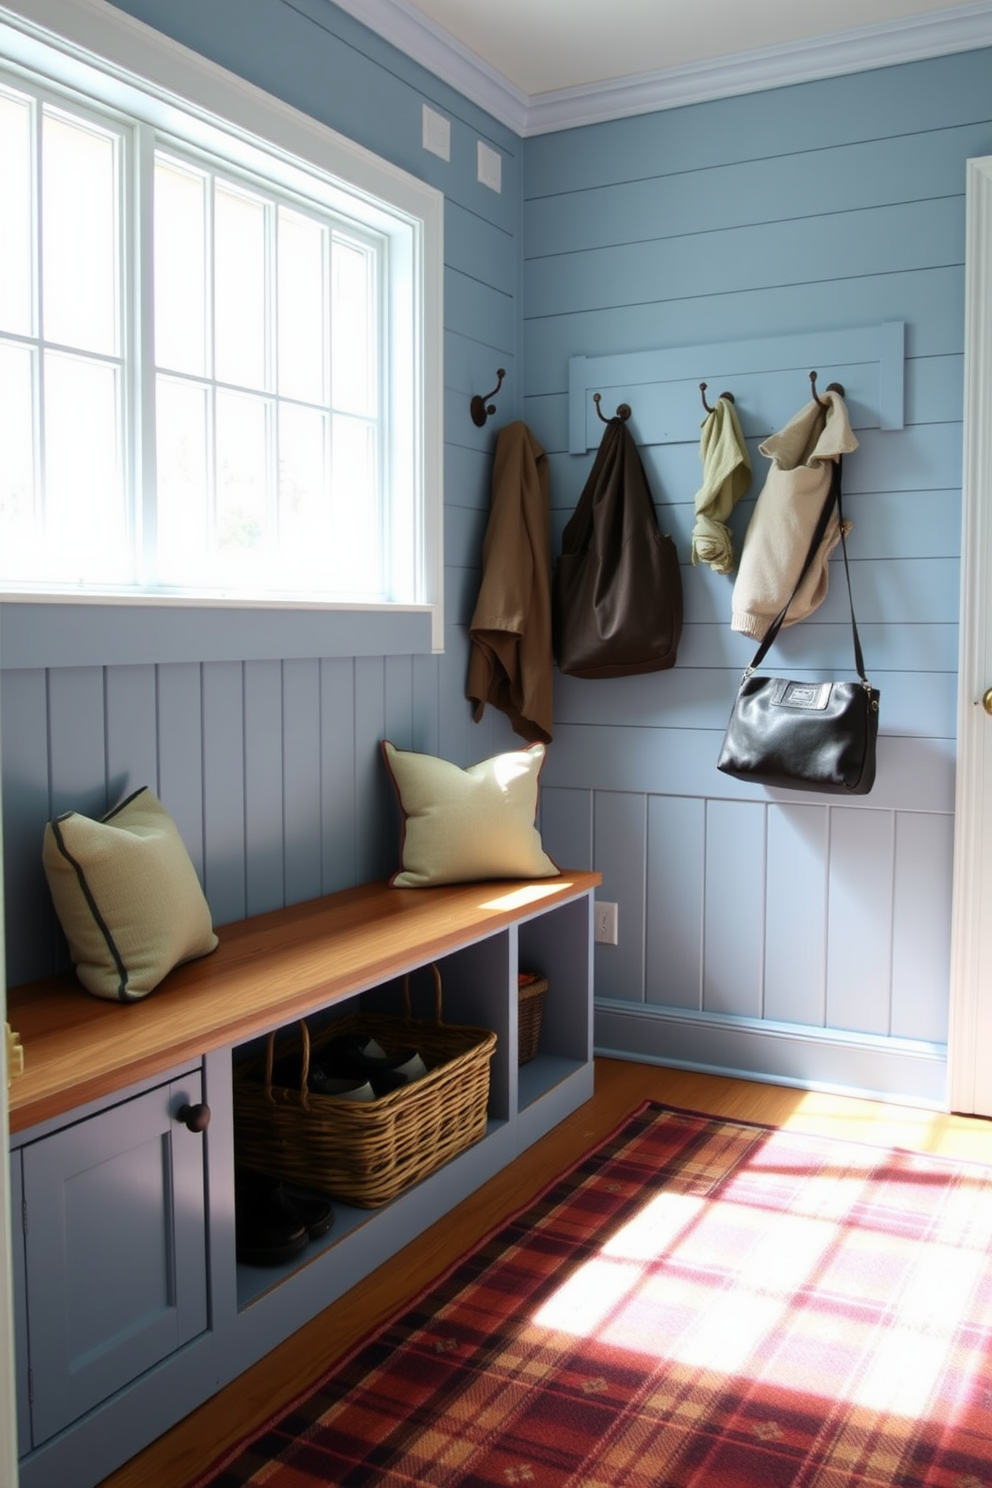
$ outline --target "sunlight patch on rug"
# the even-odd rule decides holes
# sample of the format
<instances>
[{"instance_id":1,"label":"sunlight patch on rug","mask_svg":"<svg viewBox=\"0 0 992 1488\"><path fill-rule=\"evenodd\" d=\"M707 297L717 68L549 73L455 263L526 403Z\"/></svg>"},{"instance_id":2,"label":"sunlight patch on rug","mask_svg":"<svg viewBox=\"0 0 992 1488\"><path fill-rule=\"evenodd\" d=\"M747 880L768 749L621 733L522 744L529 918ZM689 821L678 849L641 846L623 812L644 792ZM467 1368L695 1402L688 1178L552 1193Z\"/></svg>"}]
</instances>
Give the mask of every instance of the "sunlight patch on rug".
<instances>
[{"instance_id":1,"label":"sunlight patch on rug","mask_svg":"<svg viewBox=\"0 0 992 1488\"><path fill-rule=\"evenodd\" d=\"M837 1144L822 1140L823 1165L810 1164L817 1140L783 1131L769 1134L736 1172L706 1197L690 1192L664 1192L649 1200L555 1291L533 1316L534 1325L652 1357L786 1389L821 1392L828 1381L832 1398L914 1420L929 1414L953 1421L955 1402L934 1397L952 1351L971 1330L989 1328L988 1244L992 1231L992 1187L986 1182L936 1182L929 1159L891 1151L849 1148L843 1169L836 1166ZM705 1181L706 1169L696 1165L683 1171L681 1182Z\"/></svg>"}]
</instances>

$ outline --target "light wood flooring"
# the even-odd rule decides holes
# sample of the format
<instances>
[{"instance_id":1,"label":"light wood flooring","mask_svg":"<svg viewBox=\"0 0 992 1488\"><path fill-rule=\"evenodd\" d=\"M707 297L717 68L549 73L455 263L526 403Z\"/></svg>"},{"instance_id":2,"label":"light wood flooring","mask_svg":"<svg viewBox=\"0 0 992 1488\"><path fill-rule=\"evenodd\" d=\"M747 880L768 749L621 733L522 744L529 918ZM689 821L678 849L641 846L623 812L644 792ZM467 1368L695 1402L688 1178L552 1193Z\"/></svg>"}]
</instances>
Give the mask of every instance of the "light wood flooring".
<instances>
[{"instance_id":1,"label":"light wood flooring","mask_svg":"<svg viewBox=\"0 0 992 1488\"><path fill-rule=\"evenodd\" d=\"M291 1400L373 1327L404 1304L485 1233L610 1132L647 1098L686 1108L868 1142L942 1153L992 1164L992 1122L898 1106L614 1060L597 1060L595 1096L541 1141L367 1279L110 1477L100 1488L187 1488L217 1455Z\"/></svg>"}]
</instances>

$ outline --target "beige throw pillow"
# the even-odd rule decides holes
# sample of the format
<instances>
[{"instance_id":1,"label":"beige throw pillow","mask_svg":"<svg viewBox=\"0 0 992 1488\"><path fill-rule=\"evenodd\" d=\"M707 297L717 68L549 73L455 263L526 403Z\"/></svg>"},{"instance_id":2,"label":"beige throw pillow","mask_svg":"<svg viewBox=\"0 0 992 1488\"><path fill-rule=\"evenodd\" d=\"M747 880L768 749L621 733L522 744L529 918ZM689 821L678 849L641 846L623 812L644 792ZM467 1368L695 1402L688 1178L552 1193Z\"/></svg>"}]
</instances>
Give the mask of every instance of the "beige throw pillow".
<instances>
[{"instance_id":1,"label":"beige throw pillow","mask_svg":"<svg viewBox=\"0 0 992 1488\"><path fill-rule=\"evenodd\" d=\"M558 876L560 870L544 851L536 824L539 774L547 751L542 743L494 757L464 769L430 755L401 751L385 740L381 748L404 815L400 870L389 880L394 887L420 887L457 882L505 878L530 879Z\"/></svg>"},{"instance_id":2,"label":"beige throw pillow","mask_svg":"<svg viewBox=\"0 0 992 1488\"><path fill-rule=\"evenodd\" d=\"M211 952L219 944L199 880L176 825L161 803L147 788L141 788L99 821L71 811L46 824L42 859L55 906L81 984L100 998L130 1002L145 997L179 963Z\"/></svg>"}]
</instances>

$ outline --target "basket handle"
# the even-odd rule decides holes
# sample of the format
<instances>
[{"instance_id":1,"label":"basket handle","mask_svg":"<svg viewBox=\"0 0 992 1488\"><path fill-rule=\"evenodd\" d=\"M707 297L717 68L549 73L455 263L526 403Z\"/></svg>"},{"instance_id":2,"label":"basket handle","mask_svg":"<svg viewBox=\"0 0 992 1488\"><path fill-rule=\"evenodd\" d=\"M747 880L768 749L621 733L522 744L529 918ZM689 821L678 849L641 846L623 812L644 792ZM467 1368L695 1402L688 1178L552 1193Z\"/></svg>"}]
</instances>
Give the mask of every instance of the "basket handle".
<instances>
[{"instance_id":1,"label":"basket handle","mask_svg":"<svg viewBox=\"0 0 992 1488\"><path fill-rule=\"evenodd\" d=\"M311 1050L309 1030L306 1021L301 1019L298 1023L302 1037L302 1051L300 1097L303 1108L309 1112L308 1084ZM276 1105L272 1092L272 1080L276 1031L272 1031L268 1036L266 1048L264 1088L266 1098L270 1104Z\"/></svg>"},{"instance_id":2,"label":"basket handle","mask_svg":"<svg viewBox=\"0 0 992 1488\"><path fill-rule=\"evenodd\" d=\"M439 1028L443 1026L442 1013L442 983L440 971L436 963L430 963L434 978L435 998L435 1022ZM403 991L405 1008L405 1016L407 1021L412 1020L412 1008L410 992L410 976L409 972L404 975Z\"/></svg>"}]
</instances>

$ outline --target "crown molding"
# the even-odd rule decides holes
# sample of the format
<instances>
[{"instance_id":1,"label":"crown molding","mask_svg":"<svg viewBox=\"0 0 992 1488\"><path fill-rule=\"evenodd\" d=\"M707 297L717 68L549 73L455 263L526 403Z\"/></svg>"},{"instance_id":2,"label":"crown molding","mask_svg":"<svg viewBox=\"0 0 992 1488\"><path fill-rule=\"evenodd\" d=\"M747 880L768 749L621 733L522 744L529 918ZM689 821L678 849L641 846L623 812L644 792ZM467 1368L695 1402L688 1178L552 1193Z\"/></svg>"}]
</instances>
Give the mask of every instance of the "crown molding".
<instances>
[{"instance_id":1,"label":"crown molding","mask_svg":"<svg viewBox=\"0 0 992 1488\"><path fill-rule=\"evenodd\" d=\"M982 0L975 4L886 23L877 24L803 42L787 43L738 55L625 79L534 96L529 104L525 134L535 134L826 78L992 45L992 3Z\"/></svg>"},{"instance_id":2,"label":"crown molding","mask_svg":"<svg viewBox=\"0 0 992 1488\"><path fill-rule=\"evenodd\" d=\"M704 62L531 96L526 95L406 0L333 0L340 7L522 137L535 135L752 92L939 56L992 45L992 0L864 27L802 42L788 43Z\"/></svg>"}]
</instances>

